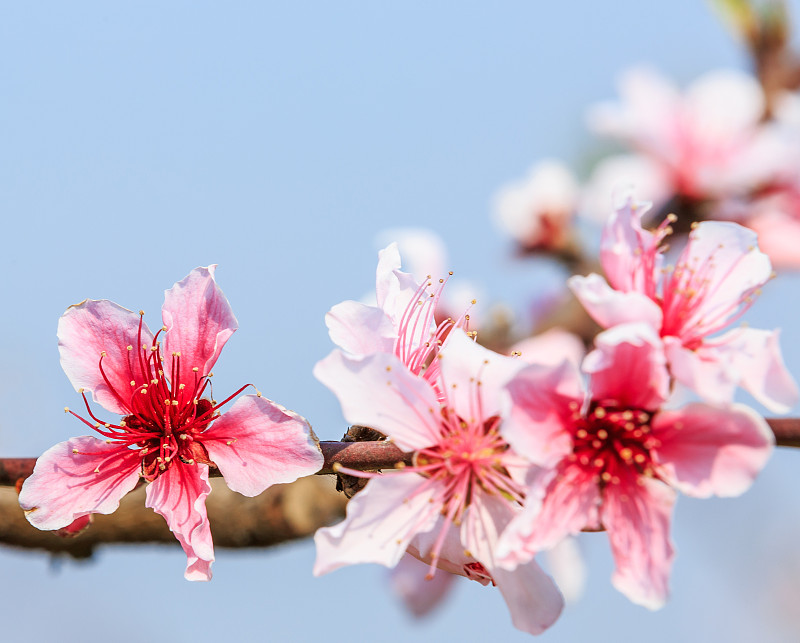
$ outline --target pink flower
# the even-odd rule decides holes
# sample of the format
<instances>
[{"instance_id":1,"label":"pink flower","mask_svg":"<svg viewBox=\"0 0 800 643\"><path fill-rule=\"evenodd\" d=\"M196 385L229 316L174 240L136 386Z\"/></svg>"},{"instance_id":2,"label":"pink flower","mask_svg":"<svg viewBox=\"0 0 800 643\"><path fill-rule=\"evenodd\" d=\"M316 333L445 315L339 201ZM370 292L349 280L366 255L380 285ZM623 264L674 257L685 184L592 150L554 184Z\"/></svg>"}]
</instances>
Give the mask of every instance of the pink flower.
<instances>
[{"instance_id":1,"label":"pink flower","mask_svg":"<svg viewBox=\"0 0 800 643\"><path fill-rule=\"evenodd\" d=\"M59 321L58 333L62 367L75 388L82 394L91 422L71 412L105 439L86 436L72 438L49 449L38 459L33 475L24 483L19 500L31 524L43 530L60 529L91 513L113 513L122 497L138 484L140 477L148 481L146 505L162 515L188 555L187 580L209 580L214 553L204 500L212 489L208 483L209 465L219 468L230 488L247 496L256 496L272 484L289 482L318 471L324 460L306 419L258 395L244 395L223 415L219 410L247 387L219 402L210 398L210 373L223 347L238 325L229 304L214 280L214 267L196 269L166 293L162 314L164 325L154 336L143 321L143 312L135 313L107 300L87 300L69 308ZM123 416L116 424L102 421L91 410L85 391L107 411Z\"/></svg>"},{"instance_id":2,"label":"pink flower","mask_svg":"<svg viewBox=\"0 0 800 643\"><path fill-rule=\"evenodd\" d=\"M548 159L533 166L524 181L505 186L497 194L494 205L495 217L500 226L513 237L523 250L530 251L538 250L555 252L565 250L572 240L571 226L577 205L578 193L577 182L569 170L559 162Z\"/></svg>"},{"instance_id":3,"label":"pink flower","mask_svg":"<svg viewBox=\"0 0 800 643\"><path fill-rule=\"evenodd\" d=\"M780 166L786 147L770 128L762 125L765 106L764 97L756 78L735 70L717 70L700 77L683 92L650 68L635 68L623 75L620 84L621 101L594 106L589 116L590 126L597 132L623 140L637 152L655 162L669 181L672 193L693 200L715 199L745 193L766 182Z\"/></svg>"},{"instance_id":4,"label":"pink flower","mask_svg":"<svg viewBox=\"0 0 800 643\"><path fill-rule=\"evenodd\" d=\"M668 533L677 489L694 497L735 496L745 492L769 457L774 439L764 419L744 405L718 407L695 403L676 410L663 410L670 384L659 337L647 324L627 324L599 334L596 349L586 358L584 366L591 376L588 396L584 394L579 373L566 362L559 368L527 366L507 385L512 408L500 431L515 450L534 464L550 468L551 473L536 478L527 495L544 497L541 508L530 505L512 521L501 540L498 552L501 564L511 568L530 559L534 552L552 547L567 536L588 528L607 530L616 566L612 583L634 602L655 610L667 599L669 574L675 553Z\"/></svg>"},{"instance_id":5,"label":"pink flower","mask_svg":"<svg viewBox=\"0 0 800 643\"><path fill-rule=\"evenodd\" d=\"M400 270L400 257L396 242L379 252L376 280L377 307L354 301L346 301L336 305L327 313L325 318L332 341L349 354L362 356L377 353L394 354L412 373L436 384L439 365L433 359L451 328L464 325L470 320L467 313L454 322L451 318L436 322L438 308L446 279L429 277L418 284L411 275Z\"/></svg>"},{"instance_id":6,"label":"pink flower","mask_svg":"<svg viewBox=\"0 0 800 643\"><path fill-rule=\"evenodd\" d=\"M386 435L403 450L414 452L414 465L381 474L363 474L345 469L344 473L371 477L365 488L349 502L345 521L316 533L317 557L314 573L320 575L350 564L372 562L394 567L407 550L429 563L431 577L437 567L498 586L510 609L516 627L537 634L553 624L564 604L555 586L532 560L510 573L496 565L494 550L501 531L520 510L522 483L529 467L510 450L500 435L500 388L522 364L489 351L472 342L461 329L452 330L437 359L439 367L435 383L415 374L394 354L383 352L355 358L337 350L315 366L315 376L337 395L348 423L373 427Z\"/></svg>"},{"instance_id":7,"label":"pink flower","mask_svg":"<svg viewBox=\"0 0 800 643\"><path fill-rule=\"evenodd\" d=\"M773 274L769 258L758 249L756 235L751 231L731 222L704 222L695 226L674 266L663 266L662 241L670 231L667 220L653 233L642 228L641 219L650 206L629 200L612 215L602 234L601 261L609 282L597 275L570 277L569 286L592 317L605 328L622 323L640 321L650 324L660 335L672 375L710 402L723 403L731 400L737 385L744 387L761 403L776 412L785 412L797 401L797 387L784 365L778 342L779 331L737 328L721 335L714 335L740 318Z\"/></svg>"}]
</instances>

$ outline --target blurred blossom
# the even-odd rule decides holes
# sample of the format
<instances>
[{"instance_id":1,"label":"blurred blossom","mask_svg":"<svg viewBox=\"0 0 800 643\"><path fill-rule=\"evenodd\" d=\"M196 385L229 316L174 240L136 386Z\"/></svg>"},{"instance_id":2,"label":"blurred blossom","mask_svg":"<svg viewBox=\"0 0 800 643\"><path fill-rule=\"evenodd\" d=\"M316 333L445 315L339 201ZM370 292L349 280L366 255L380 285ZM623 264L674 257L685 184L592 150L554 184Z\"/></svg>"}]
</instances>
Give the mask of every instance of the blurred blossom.
<instances>
[{"instance_id":1,"label":"blurred blossom","mask_svg":"<svg viewBox=\"0 0 800 643\"><path fill-rule=\"evenodd\" d=\"M612 210L620 206L629 193L647 194L657 212L671 198L673 189L670 176L659 163L647 156L640 154L620 154L604 158L593 168L591 176L583 189L579 211L582 216L602 224L606 222Z\"/></svg>"},{"instance_id":2,"label":"blurred blossom","mask_svg":"<svg viewBox=\"0 0 800 643\"><path fill-rule=\"evenodd\" d=\"M576 603L582 596L585 589L587 571L577 538L567 537L545 553L548 568L563 596L566 603Z\"/></svg>"},{"instance_id":3,"label":"blurred blossom","mask_svg":"<svg viewBox=\"0 0 800 643\"><path fill-rule=\"evenodd\" d=\"M561 328L552 328L544 332L520 341L513 346L511 352L519 354L522 360L528 363L556 366L565 360L577 367L579 367L585 353L584 344L578 336Z\"/></svg>"},{"instance_id":4,"label":"blurred blossom","mask_svg":"<svg viewBox=\"0 0 800 643\"><path fill-rule=\"evenodd\" d=\"M765 110L765 100L758 82L750 75L734 70L716 70L705 74L692 83L682 92L670 81L649 68L634 68L624 74L619 82L620 100L595 105L589 112L589 126L598 133L619 139L658 164L669 178L672 192L685 198L702 201L747 192L767 181L780 165L782 143L772 130L761 125Z\"/></svg>"},{"instance_id":5,"label":"blurred blossom","mask_svg":"<svg viewBox=\"0 0 800 643\"><path fill-rule=\"evenodd\" d=\"M791 268L800 268L800 253L796 252L800 244L800 95L785 93L776 104L774 121L769 125L771 136L782 143L782 148L776 150L778 165L769 181L750 194L727 199L718 204L710 213L714 218L738 221L754 230L758 234L759 246L770 258L776 267Z\"/></svg>"},{"instance_id":6,"label":"blurred blossom","mask_svg":"<svg viewBox=\"0 0 800 643\"><path fill-rule=\"evenodd\" d=\"M525 251L561 251L569 245L571 240L570 229L578 198L578 185L570 170L560 162L553 160L544 160L532 167L524 180L504 186L495 197L494 214L497 222Z\"/></svg>"},{"instance_id":7,"label":"blurred blossom","mask_svg":"<svg viewBox=\"0 0 800 643\"><path fill-rule=\"evenodd\" d=\"M406 553L395 567L390 570L390 581L393 591L401 600L410 613L417 618L423 617L442 604L442 602L451 591L455 575L441 571L432 577L428 577L429 565Z\"/></svg>"}]
</instances>

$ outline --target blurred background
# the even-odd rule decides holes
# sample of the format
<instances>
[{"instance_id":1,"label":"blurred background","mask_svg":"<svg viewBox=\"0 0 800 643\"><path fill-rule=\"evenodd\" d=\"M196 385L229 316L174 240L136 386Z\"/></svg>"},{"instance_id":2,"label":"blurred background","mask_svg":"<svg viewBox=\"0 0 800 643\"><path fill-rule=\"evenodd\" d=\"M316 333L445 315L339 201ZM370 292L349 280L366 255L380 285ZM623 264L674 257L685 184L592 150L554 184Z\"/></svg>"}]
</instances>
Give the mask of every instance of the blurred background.
<instances>
[{"instance_id":1,"label":"blurred background","mask_svg":"<svg viewBox=\"0 0 800 643\"><path fill-rule=\"evenodd\" d=\"M610 144L590 134L585 121L587 106L617 97L616 80L631 65L647 62L681 86L716 68L749 69L747 50L706 3L687 0L663 3L622 0L613 3L407 2L400 7L367 3L145 2L113 7L100 2L3 5L0 15L0 204L4 276L0 282L4 313L0 318L0 456L38 456L52 444L85 431L62 407L80 402L58 365L56 322L67 306L86 298L109 298L129 308L145 310L151 327L157 327L163 291L200 264L219 263L217 277L241 324L215 369L215 386L222 392L253 381L266 395L308 417L321 440L338 440L346 426L335 398L311 376L312 366L332 349L322 318L331 305L371 291L378 250L391 227L426 227L440 236L447 248L446 266L481 292L477 315L489 320L497 309L520 330L531 327L538 307L562 290L565 273L541 256L521 256L510 236L491 218L497 193L543 158L559 157L583 179ZM416 622L391 592L384 568L358 565L314 580L311 541L260 551L218 550L213 582L192 584L182 578L185 560L178 547L108 547L82 563L0 548L0 620L5 641L263 640L286 641L529 640L514 628L498 591L461 581L439 610ZM588 573L583 597L571 605L542 641L795 641L800 639L800 465L800 453L779 449L751 491L738 500L679 500L672 533L678 549L669 604L657 614L635 606L610 586L612 563L604 535L583 534L579 541ZM746 318L754 327L782 327L784 356L791 371L800 376L797 273L783 269ZM586 245L598 245L600 227L589 219L576 224ZM800 18L800 2L788 8Z\"/></svg>"}]
</instances>

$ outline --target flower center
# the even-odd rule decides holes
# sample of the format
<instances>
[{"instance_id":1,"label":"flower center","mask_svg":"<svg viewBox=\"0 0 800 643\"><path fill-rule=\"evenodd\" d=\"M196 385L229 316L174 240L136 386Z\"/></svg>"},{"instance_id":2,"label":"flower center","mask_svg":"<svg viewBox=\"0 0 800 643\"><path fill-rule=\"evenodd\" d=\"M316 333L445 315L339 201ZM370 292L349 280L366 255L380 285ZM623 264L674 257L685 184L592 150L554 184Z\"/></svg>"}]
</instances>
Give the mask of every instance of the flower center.
<instances>
[{"instance_id":1,"label":"flower center","mask_svg":"<svg viewBox=\"0 0 800 643\"><path fill-rule=\"evenodd\" d=\"M128 391L121 391L111 383L103 367L106 351L101 352L98 367L109 389L123 407L131 411L117 424L104 422L96 417L90 407L85 392L81 390L87 412L94 424L68 409L64 409L91 427L111 444L138 450L142 463L142 477L150 482L167 470L176 459L190 466L201 463L214 466L200 440L201 434L218 415L217 410L242 392L248 385L244 386L220 403L202 396L210 386L211 373L201 374L198 367L192 367L193 381L181 382L181 355L178 351L172 354L170 378L164 373L164 363L158 337L166 328L160 329L153 338L152 347L142 343L143 311L139 313L138 350L129 344L127 349L130 372L137 373L142 381L132 380Z\"/></svg>"},{"instance_id":2,"label":"flower center","mask_svg":"<svg viewBox=\"0 0 800 643\"><path fill-rule=\"evenodd\" d=\"M642 475L650 477L654 475L654 461L651 450L659 446L658 440L652 435L650 426L651 416L647 411L624 409L603 403L593 402L588 414L576 421L573 439L573 452L569 459L576 462L586 471L595 475L600 485L619 484L622 479Z\"/></svg>"}]
</instances>

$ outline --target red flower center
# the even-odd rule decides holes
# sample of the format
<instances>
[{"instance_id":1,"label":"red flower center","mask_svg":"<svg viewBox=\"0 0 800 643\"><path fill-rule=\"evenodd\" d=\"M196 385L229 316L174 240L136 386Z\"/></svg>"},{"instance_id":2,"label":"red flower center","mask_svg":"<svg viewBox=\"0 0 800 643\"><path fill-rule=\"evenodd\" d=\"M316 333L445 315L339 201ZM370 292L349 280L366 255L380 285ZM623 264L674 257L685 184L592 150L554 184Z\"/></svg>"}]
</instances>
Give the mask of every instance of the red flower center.
<instances>
[{"instance_id":1,"label":"red flower center","mask_svg":"<svg viewBox=\"0 0 800 643\"><path fill-rule=\"evenodd\" d=\"M576 420L573 438L573 452L570 456L570 460L578 463L584 470L594 474L601 485L612 484L619 484L621 479L634 475L654 476L654 461L651 450L659 446L658 440L652 435L650 426L651 414L645 410L625 409L602 402L593 402L588 414Z\"/></svg>"},{"instance_id":2,"label":"red flower center","mask_svg":"<svg viewBox=\"0 0 800 643\"><path fill-rule=\"evenodd\" d=\"M198 367L192 367L193 382L181 382L181 356L179 352L173 353L171 372L168 378L164 371L164 362L158 337L165 327L156 332L151 346L142 343L142 320L140 316L137 351L132 345L127 346L130 371L139 375L142 381L132 380L128 391L121 391L111 383L102 366L107 352L101 352L98 367L109 389L123 407L131 411L117 424L104 422L96 417L90 407L85 392L81 391L88 414L95 424L66 409L112 443L138 450L142 461L142 476L150 482L167 470L176 459L187 465L201 463L213 466L206 449L200 442L202 433L218 415L217 409L233 399L249 385L244 386L220 403L202 396L210 386L211 373L201 374Z\"/></svg>"}]
</instances>

